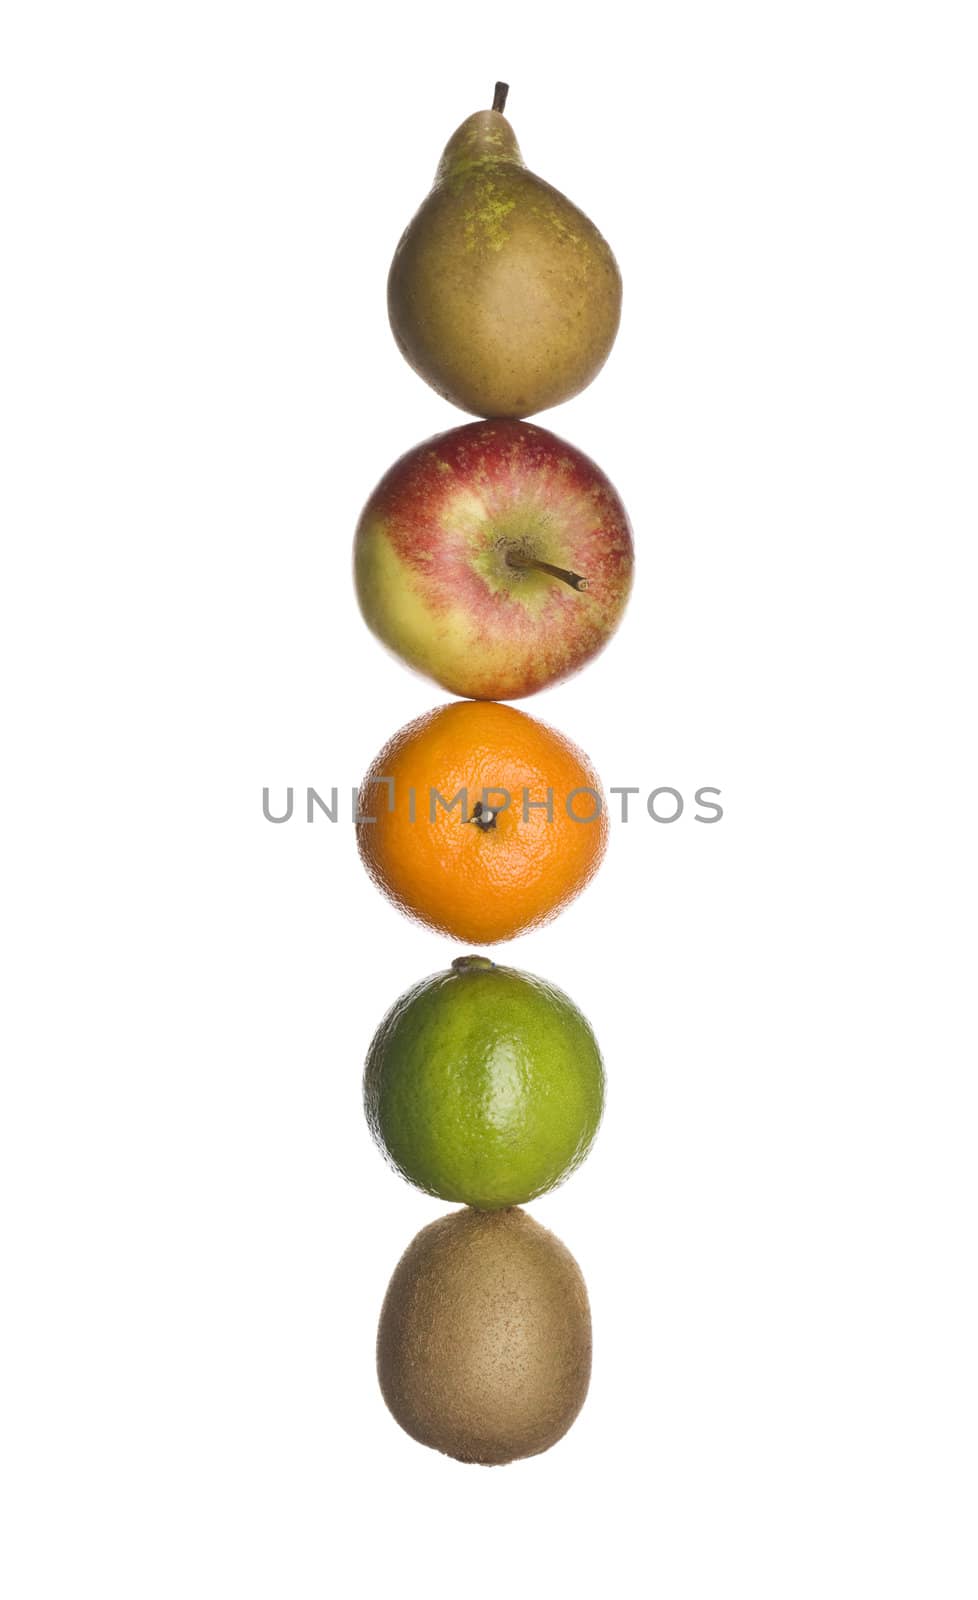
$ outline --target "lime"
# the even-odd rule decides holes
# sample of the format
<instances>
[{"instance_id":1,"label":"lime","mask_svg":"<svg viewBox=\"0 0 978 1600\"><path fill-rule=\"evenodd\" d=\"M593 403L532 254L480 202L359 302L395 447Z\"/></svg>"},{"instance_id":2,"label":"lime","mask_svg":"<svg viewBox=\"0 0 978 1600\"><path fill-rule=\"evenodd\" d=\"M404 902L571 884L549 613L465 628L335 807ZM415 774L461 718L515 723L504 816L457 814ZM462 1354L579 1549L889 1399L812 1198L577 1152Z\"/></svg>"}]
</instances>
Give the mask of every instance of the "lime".
<instances>
[{"instance_id":1,"label":"lime","mask_svg":"<svg viewBox=\"0 0 978 1600\"><path fill-rule=\"evenodd\" d=\"M407 1180L434 1196L488 1210L521 1204L554 1188L584 1160L594 1139L603 1108L604 1071L598 1046L587 1020L562 991L536 977L477 956L465 956L402 995L383 1020L371 1044L364 1079L365 1112L374 1137L388 1160Z\"/></svg>"}]
</instances>

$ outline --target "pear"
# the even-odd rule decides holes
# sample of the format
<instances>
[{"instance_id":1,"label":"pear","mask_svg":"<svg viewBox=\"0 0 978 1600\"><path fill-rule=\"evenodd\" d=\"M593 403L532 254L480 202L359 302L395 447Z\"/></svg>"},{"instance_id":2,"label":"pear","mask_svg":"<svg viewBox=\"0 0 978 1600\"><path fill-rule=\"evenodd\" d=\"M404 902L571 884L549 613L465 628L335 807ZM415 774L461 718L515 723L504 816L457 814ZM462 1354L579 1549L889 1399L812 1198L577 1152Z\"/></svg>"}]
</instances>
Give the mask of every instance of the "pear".
<instances>
[{"instance_id":1,"label":"pear","mask_svg":"<svg viewBox=\"0 0 978 1600\"><path fill-rule=\"evenodd\" d=\"M448 140L431 192L399 241L388 277L388 308L393 335L408 362L436 391L464 410L485 418L523 418L567 400L587 386L603 365L613 344L620 318L621 278L614 256L598 229L566 197L525 167L512 127L502 113L508 86L498 83L492 109L471 115Z\"/></svg>"}]
</instances>

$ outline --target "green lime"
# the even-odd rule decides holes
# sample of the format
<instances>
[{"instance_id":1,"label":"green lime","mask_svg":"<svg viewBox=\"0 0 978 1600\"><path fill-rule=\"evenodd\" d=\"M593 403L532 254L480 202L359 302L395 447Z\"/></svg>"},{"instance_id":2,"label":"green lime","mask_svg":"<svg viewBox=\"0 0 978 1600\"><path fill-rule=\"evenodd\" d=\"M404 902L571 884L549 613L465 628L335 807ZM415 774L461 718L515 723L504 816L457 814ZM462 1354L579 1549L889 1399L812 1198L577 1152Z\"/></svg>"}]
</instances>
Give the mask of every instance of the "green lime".
<instances>
[{"instance_id":1,"label":"green lime","mask_svg":"<svg viewBox=\"0 0 978 1600\"><path fill-rule=\"evenodd\" d=\"M369 1050L364 1079L365 1112L374 1137L389 1161L405 1178L432 1195L487 1210L522 1204L558 1185L584 1160L594 1139L603 1108L604 1071L598 1046L587 1020L561 990L535 977L475 955L455 959L450 970L425 979L400 998L382 1021Z\"/></svg>"}]
</instances>

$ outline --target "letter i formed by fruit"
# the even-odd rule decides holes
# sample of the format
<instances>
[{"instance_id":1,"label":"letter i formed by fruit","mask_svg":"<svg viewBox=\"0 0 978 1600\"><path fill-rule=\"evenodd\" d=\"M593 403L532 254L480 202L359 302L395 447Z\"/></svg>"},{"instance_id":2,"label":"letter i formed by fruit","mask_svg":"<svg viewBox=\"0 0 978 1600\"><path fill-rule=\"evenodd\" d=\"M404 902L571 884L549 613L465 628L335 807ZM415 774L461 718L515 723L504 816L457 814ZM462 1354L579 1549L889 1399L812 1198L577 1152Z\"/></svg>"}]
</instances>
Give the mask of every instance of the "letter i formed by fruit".
<instances>
[{"instance_id":1,"label":"letter i formed by fruit","mask_svg":"<svg viewBox=\"0 0 978 1600\"><path fill-rule=\"evenodd\" d=\"M400 240L390 270L387 305L395 340L415 371L449 401L483 419L438 435L409 451L385 474L364 507L355 538L355 583L364 620L394 655L463 699L421 715L386 742L359 788L358 846L371 879L400 910L453 939L487 946L536 928L560 912L590 880L605 854L607 822L601 784L588 758L561 733L501 702L529 695L572 674L595 656L618 626L631 590L634 557L629 517L612 483L586 454L525 418L574 396L596 376L611 349L620 320L621 280L613 254L597 228L565 196L527 169L504 111L507 85L497 83L492 108L469 117L448 140L430 193ZM396 1267L381 1311L377 1348L379 1386L394 1417L410 1436L461 1461L498 1465L543 1452L566 1433L586 1398L591 1362L591 1316L581 1271L563 1244L519 1208L565 1181L588 1155L602 1115L605 1079L600 1052L587 1020L554 984L468 954L400 996L376 1030L364 1072L364 1106L375 1140L393 1169L425 1192L465 1206L420 1231Z\"/></svg>"}]
</instances>

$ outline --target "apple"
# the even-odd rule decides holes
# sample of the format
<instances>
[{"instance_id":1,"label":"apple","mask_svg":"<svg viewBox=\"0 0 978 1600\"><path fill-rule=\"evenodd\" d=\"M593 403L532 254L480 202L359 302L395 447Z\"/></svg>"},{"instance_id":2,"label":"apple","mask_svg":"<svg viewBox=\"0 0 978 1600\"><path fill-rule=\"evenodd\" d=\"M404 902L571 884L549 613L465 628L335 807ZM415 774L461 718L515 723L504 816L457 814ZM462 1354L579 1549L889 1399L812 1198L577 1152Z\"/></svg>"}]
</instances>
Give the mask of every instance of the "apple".
<instances>
[{"instance_id":1,"label":"apple","mask_svg":"<svg viewBox=\"0 0 978 1600\"><path fill-rule=\"evenodd\" d=\"M362 512L355 537L355 579L360 606L369 628L397 656L456 696L505 701L525 697L577 671L603 647L620 620L632 583L633 549L629 518L614 487L593 460L554 434L522 419L476 421L435 436L403 455L381 479Z\"/></svg>"}]
</instances>

